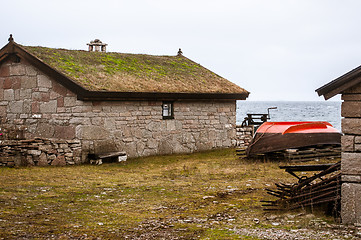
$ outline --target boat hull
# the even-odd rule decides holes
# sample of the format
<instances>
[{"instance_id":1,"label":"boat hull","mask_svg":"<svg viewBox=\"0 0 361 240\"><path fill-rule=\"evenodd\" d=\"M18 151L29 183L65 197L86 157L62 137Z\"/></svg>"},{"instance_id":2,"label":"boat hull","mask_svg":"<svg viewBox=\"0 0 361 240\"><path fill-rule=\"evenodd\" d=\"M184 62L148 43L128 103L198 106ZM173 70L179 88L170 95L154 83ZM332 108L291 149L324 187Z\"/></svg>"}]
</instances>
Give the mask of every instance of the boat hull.
<instances>
[{"instance_id":1,"label":"boat hull","mask_svg":"<svg viewBox=\"0 0 361 240\"><path fill-rule=\"evenodd\" d=\"M286 149L307 147L323 145L340 145L341 139L341 134L339 133L291 133L284 135L280 133L265 133L263 134L257 133L247 149L247 155L250 156L257 154L260 154L285 150Z\"/></svg>"},{"instance_id":2,"label":"boat hull","mask_svg":"<svg viewBox=\"0 0 361 240\"><path fill-rule=\"evenodd\" d=\"M326 122L267 122L260 126L247 150L247 155L249 156L285 150L287 149L308 147L324 145L341 145L341 136L342 134L332 127L332 125Z\"/></svg>"}]
</instances>

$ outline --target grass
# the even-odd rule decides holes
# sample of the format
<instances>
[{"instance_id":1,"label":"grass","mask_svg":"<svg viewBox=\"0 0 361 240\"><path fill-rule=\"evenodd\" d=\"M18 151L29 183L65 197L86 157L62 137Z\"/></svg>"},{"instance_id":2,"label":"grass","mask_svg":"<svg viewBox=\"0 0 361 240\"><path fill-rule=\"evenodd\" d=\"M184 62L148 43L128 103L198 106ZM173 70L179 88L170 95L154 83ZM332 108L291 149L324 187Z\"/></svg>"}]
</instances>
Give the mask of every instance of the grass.
<instances>
[{"instance_id":1,"label":"grass","mask_svg":"<svg viewBox=\"0 0 361 240\"><path fill-rule=\"evenodd\" d=\"M175 92L198 93L247 93L247 91L183 56L154 56L142 54L137 54L90 52L78 50L71 50L24 46L25 49L81 85L88 90L130 92Z\"/></svg>"},{"instance_id":2,"label":"grass","mask_svg":"<svg viewBox=\"0 0 361 240\"><path fill-rule=\"evenodd\" d=\"M0 238L13 239L23 238L27 239L48 238L71 239L91 239L101 236L106 239L122 238L159 239L171 239L176 236L181 239L257 239L247 236L237 236L232 229L237 228L266 228L273 227L272 222L276 219L267 220L272 214L263 211L260 200L269 198L265 193L264 188L269 187L275 182L292 182L296 180L278 168L278 164L270 162L266 163L241 161L236 157L233 149L183 155L160 156L132 159L124 163L104 164L100 166L87 165L64 167L0 168ZM302 218L303 214L295 212L291 221L287 222L278 227L289 229L307 227L310 219ZM291 213L279 213L278 217L282 218ZM260 223L256 223L254 219L259 219Z\"/></svg>"}]
</instances>

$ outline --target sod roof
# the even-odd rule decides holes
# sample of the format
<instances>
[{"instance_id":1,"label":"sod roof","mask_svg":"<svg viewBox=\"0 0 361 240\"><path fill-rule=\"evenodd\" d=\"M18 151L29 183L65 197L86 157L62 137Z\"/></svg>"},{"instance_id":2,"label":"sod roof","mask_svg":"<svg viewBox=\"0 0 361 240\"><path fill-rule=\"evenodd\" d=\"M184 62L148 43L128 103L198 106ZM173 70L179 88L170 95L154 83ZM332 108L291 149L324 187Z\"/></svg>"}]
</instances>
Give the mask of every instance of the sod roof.
<instances>
[{"instance_id":1,"label":"sod roof","mask_svg":"<svg viewBox=\"0 0 361 240\"><path fill-rule=\"evenodd\" d=\"M58 71L62 73L86 89L92 91L141 92L182 93L224 93L249 94L246 90L181 55L173 56L156 56L140 54L131 54L108 52L91 52L79 50L71 50L40 47L21 46L27 51Z\"/></svg>"}]
</instances>

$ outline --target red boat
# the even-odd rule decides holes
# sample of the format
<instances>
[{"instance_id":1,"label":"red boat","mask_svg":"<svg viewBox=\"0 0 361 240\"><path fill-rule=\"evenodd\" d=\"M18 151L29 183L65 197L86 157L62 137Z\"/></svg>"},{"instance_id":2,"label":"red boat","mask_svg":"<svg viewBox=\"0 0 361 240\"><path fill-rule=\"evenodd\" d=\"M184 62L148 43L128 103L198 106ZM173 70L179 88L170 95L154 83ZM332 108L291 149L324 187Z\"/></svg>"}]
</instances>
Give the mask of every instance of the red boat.
<instances>
[{"instance_id":1,"label":"red boat","mask_svg":"<svg viewBox=\"0 0 361 240\"><path fill-rule=\"evenodd\" d=\"M247 150L247 155L250 156L257 154L269 153L289 149L325 145L341 145L341 136L342 134L329 123L322 121L312 122L309 121L305 122L264 122L257 130L254 137Z\"/></svg>"}]
</instances>

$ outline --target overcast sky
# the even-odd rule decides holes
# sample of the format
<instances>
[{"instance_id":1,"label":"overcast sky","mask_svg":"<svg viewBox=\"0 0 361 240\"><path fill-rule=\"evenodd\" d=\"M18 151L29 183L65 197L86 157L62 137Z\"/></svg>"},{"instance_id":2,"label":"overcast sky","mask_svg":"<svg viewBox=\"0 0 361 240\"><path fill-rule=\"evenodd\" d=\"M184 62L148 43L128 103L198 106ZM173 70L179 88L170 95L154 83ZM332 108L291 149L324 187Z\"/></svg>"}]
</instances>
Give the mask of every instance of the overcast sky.
<instances>
[{"instance_id":1,"label":"overcast sky","mask_svg":"<svg viewBox=\"0 0 361 240\"><path fill-rule=\"evenodd\" d=\"M16 42L24 45L86 50L88 42L97 38L108 44L108 51L128 53L141 53L157 55L176 55L178 48L182 48L183 54L187 57L244 88L251 92L249 100L324 100L314 92L318 88L361 64L361 1L357 0L211 0L130 0L126 1L106 0L97 1L91 0L13 0L2 2L0 18L2 24L0 34L0 45L4 46L7 42L10 33L12 33Z\"/></svg>"}]
</instances>

